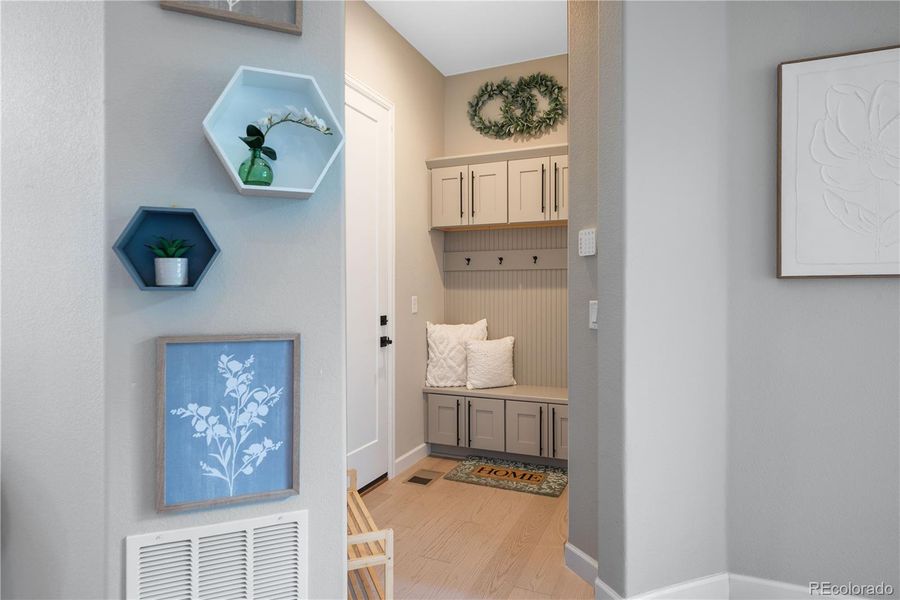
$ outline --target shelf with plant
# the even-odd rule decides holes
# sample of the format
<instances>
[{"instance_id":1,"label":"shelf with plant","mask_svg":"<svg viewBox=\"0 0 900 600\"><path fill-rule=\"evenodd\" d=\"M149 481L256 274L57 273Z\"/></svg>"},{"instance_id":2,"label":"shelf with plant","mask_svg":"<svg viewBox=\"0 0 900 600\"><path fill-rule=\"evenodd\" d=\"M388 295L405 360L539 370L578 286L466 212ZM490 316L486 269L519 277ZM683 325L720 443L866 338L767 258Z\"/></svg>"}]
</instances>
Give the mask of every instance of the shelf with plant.
<instances>
[{"instance_id":1,"label":"shelf with plant","mask_svg":"<svg viewBox=\"0 0 900 600\"><path fill-rule=\"evenodd\" d=\"M236 72L203 121L204 134L240 194L305 199L314 194L343 147L344 137L341 125L314 78L306 75L242 66ZM243 128L245 135L239 135Z\"/></svg>"},{"instance_id":2,"label":"shelf with plant","mask_svg":"<svg viewBox=\"0 0 900 600\"><path fill-rule=\"evenodd\" d=\"M112 248L120 261L139 289L164 291L193 290L197 288L220 253L220 248L196 210L188 208L171 208L142 206L135 212Z\"/></svg>"}]
</instances>

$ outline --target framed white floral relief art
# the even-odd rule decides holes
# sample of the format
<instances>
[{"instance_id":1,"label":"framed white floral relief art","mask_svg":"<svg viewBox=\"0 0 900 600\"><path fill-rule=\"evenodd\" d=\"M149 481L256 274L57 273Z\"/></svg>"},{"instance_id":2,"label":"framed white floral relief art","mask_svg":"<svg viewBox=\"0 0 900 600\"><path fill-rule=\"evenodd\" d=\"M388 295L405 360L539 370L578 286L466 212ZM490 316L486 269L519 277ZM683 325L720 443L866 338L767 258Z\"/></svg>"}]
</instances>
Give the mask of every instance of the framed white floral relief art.
<instances>
[{"instance_id":1,"label":"framed white floral relief art","mask_svg":"<svg viewBox=\"0 0 900 600\"><path fill-rule=\"evenodd\" d=\"M900 276L900 46L782 63L778 69L779 96L778 117L778 277Z\"/></svg>"},{"instance_id":2,"label":"framed white floral relief art","mask_svg":"<svg viewBox=\"0 0 900 600\"><path fill-rule=\"evenodd\" d=\"M157 340L158 445L157 450L157 511L205 508L255 500L282 498L299 493L298 473L300 340L296 334L276 335L255 335L178 337L162 337Z\"/></svg>"}]
</instances>

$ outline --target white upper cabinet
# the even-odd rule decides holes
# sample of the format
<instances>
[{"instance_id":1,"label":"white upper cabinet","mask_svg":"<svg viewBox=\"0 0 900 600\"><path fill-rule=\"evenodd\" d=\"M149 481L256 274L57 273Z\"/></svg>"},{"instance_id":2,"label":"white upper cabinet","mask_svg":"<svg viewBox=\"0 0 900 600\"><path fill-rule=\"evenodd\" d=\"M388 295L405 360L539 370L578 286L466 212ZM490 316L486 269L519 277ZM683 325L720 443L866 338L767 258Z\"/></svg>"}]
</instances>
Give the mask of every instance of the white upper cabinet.
<instances>
[{"instance_id":1,"label":"white upper cabinet","mask_svg":"<svg viewBox=\"0 0 900 600\"><path fill-rule=\"evenodd\" d=\"M433 168L431 172L432 186L432 227L448 227L465 225L469 224L469 215L470 211L469 200L469 174L467 166Z\"/></svg>"},{"instance_id":2,"label":"white upper cabinet","mask_svg":"<svg viewBox=\"0 0 900 600\"><path fill-rule=\"evenodd\" d=\"M550 157L514 160L508 161L508 215L510 223L521 223L546 221L550 219L551 208L548 204L550 200Z\"/></svg>"},{"instance_id":3,"label":"white upper cabinet","mask_svg":"<svg viewBox=\"0 0 900 600\"><path fill-rule=\"evenodd\" d=\"M507 162L498 162L479 164L469 166L470 192L471 199L469 217L469 225L507 224Z\"/></svg>"},{"instance_id":4,"label":"white upper cabinet","mask_svg":"<svg viewBox=\"0 0 900 600\"><path fill-rule=\"evenodd\" d=\"M551 146L518 148L485 154L445 157L425 161L431 172L432 228L442 229L469 228L473 229L515 227L530 223L563 226L568 219L569 199L567 144Z\"/></svg>"},{"instance_id":5,"label":"white upper cabinet","mask_svg":"<svg viewBox=\"0 0 900 600\"><path fill-rule=\"evenodd\" d=\"M550 220L567 220L569 211L568 160L568 155L560 155L550 157L551 177L551 203Z\"/></svg>"}]
</instances>

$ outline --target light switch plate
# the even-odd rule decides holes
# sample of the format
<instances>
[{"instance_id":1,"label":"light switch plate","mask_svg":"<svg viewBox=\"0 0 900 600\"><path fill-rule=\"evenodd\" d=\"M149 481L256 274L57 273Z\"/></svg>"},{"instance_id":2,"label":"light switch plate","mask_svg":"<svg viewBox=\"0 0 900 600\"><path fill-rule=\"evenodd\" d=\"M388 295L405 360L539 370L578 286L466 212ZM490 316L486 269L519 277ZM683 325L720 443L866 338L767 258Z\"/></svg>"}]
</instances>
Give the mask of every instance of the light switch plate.
<instances>
[{"instance_id":1,"label":"light switch plate","mask_svg":"<svg viewBox=\"0 0 900 600\"><path fill-rule=\"evenodd\" d=\"M578 234L578 255L583 257L596 255L596 228L581 229Z\"/></svg>"},{"instance_id":2,"label":"light switch plate","mask_svg":"<svg viewBox=\"0 0 900 600\"><path fill-rule=\"evenodd\" d=\"M412 296L411 299L411 310L412 314L417 314L418 310L418 300L417 296Z\"/></svg>"},{"instance_id":3,"label":"light switch plate","mask_svg":"<svg viewBox=\"0 0 900 600\"><path fill-rule=\"evenodd\" d=\"M598 329L598 300L589 300L589 328L594 330Z\"/></svg>"}]
</instances>

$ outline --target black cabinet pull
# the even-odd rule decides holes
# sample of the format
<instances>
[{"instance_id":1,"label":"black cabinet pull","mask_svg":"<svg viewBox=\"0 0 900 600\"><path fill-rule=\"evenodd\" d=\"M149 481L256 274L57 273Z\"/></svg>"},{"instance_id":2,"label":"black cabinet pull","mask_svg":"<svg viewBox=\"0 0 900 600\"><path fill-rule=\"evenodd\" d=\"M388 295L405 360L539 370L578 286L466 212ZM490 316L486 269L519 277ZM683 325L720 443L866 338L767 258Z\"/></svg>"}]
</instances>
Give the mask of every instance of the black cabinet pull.
<instances>
[{"instance_id":1,"label":"black cabinet pull","mask_svg":"<svg viewBox=\"0 0 900 600\"><path fill-rule=\"evenodd\" d=\"M554 212L559 213L558 193L559 195L559 173L558 164L554 161Z\"/></svg>"},{"instance_id":2,"label":"black cabinet pull","mask_svg":"<svg viewBox=\"0 0 900 600\"><path fill-rule=\"evenodd\" d=\"M461 220L465 214L463 204L463 175L460 171L459 178L459 194L460 216Z\"/></svg>"},{"instance_id":3,"label":"black cabinet pull","mask_svg":"<svg viewBox=\"0 0 900 600\"><path fill-rule=\"evenodd\" d=\"M541 200L542 214L545 213L546 206L545 197L545 166L542 162L541 169Z\"/></svg>"},{"instance_id":4,"label":"black cabinet pull","mask_svg":"<svg viewBox=\"0 0 900 600\"><path fill-rule=\"evenodd\" d=\"M474 170L471 174L471 195L470 199L471 205L471 215L474 219L475 213L475 202L474 181L475 175Z\"/></svg>"},{"instance_id":5,"label":"black cabinet pull","mask_svg":"<svg viewBox=\"0 0 900 600\"><path fill-rule=\"evenodd\" d=\"M467 436L468 440L467 447L471 447L472 440L471 425L471 401L467 400Z\"/></svg>"},{"instance_id":6,"label":"black cabinet pull","mask_svg":"<svg viewBox=\"0 0 900 600\"><path fill-rule=\"evenodd\" d=\"M459 421L460 417L459 412L460 405L460 401L458 398L456 401L456 428L457 446L459 446L461 441L460 432Z\"/></svg>"},{"instance_id":7,"label":"black cabinet pull","mask_svg":"<svg viewBox=\"0 0 900 600\"><path fill-rule=\"evenodd\" d=\"M542 405L539 405L539 456L543 456L542 435L543 414L542 409L543 409Z\"/></svg>"},{"instance_id":8,"label":"black cabinet pull","mask_svg":"<svg viewBox=\"0 0 900 600\"><path fill-rule=\"evenodd\" d=\"M552 457L556 458L556 446L555 427L556 423L555 416L555 407L551 407L551 423L550 427L551 427L552 450Z\"/></svg>"}]
</instances>

